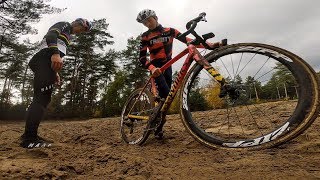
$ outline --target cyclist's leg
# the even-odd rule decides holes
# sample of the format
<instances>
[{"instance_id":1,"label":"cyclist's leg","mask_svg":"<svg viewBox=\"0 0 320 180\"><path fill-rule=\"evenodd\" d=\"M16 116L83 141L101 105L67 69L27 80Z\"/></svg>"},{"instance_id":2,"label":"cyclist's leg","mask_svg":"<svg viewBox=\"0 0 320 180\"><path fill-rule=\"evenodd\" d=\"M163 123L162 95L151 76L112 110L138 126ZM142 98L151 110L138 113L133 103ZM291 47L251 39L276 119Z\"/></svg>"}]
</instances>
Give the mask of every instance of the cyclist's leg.
<instances>
[{"instance_id":1,"label":"cyclist's leg","mask_svg":"<svg viewBox=\"0 0 320 180\"><path fill-rule=\"evenodd\" d=\"M161 75L155 78L154 78L156 86L158 91L158 95L159 95L161 99L166 99L170 91L171 84L172 80L172 68L170 67L164 71ZM161 68L165 63L166 62L155 61L157 62L153 62L153 65L158 68Z\"/></svg>"},{"instance_id":2,"label":"cyclist's leg","mask_svg":"<svg viewBox=\"0 0 320 180\"><path fill-rule=\"evenodd\" d=\"M167 68L163 74L165 78L167 84L170 90L172 83L172 68L171 65L168 69Z\"/></svg>"},{"instance_id":3,"label":"cyclist's leg","mask_svg":"<svg viewBox=\"0 0 320 180\"><path fill-rule=\"evenodd\" d=\"M162 139L164 135L163 132L163 127L166 121L166 114L162 113L160 114L161 122L159 126L156 130L155 133L155 137L158 139ZM166 98L169 93L172 82L172 67L170 67L163 72L163 76L167 85L168 89L168 92L165 97Z\"/></svg>"},{"instance_id":4,"label":"cyclist's leg","mask_svg":"<svg viewBox=\"0 0 320 180\"><path fill-rule=\"evenodd\" d=\"M42 50L33 57L29 64L30 68L34 71L34 94L33 101L29 107L26 116L26 120L25 131L21 138L26 139L34 139L38 137L38 129L41 119L42 119L48 104L51 100L51 95L53 90L53 86L55 79L55 73L51 67L51 59L50 61L51 56L49 52L45 50Z\"/></svg>"},{"instance_id":5,"label":"cyclist's leg","mask_svg":"<svg viewBox=\"0 0 320 180\"><path fill-rule=\"evenodd\" d=\"M168 95L170 90L165 78L165 77L162 73L161 75L155 78L154 77L156 85L159 93L159 96L162 98L160 99L165 99Z\"/></svg>"}]
</instances>

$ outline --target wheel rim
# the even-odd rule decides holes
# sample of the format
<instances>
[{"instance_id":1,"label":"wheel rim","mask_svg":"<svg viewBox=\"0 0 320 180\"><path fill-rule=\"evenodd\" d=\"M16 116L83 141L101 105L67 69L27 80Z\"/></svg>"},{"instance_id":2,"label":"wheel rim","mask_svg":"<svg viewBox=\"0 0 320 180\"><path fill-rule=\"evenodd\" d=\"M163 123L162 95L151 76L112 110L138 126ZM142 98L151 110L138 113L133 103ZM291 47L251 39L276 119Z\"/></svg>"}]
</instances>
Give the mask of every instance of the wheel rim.
<instances>
[{"instance_id":1,"label":"wheel rim","mask_svg":"<svg viewBox=\"0 0 320 180\"><path fill-rule=\"evenodd\" d=\"M182 112L186 117L190 116L192 120L187 126L190 128L195 127L192 131L198 136L219 145L231 147L246 147L260 145L275 139L284 134L289 130L290 123L295 123L296 113L302 108L297 104L306 104L300 101L305 95L305 89L299 85L303 79L289 70L296 70L293 60L287 56L268 48L259 47L261 51L243 46L233 50L227 51L219 56L211 63L224 77L228 77L232 88L224 98L217 98L220 92L220 87L213 81L211 76L204 70L198 67L199 72L190 75L187 81L184 91L188 91L189 96L183 95L184 102ZM271 87L278 87L275 92L266 89ZM192 77L196 77L197 85L193 85ZM205 83L205 75L207 75L209 83ZM275 80L283 87L275 85ZM242 83L245 78L247 83ZM270 99L267 98L269 92ZM282 65L276 64L281 62ZM279 88L283 88L282 92Z\"/></svg>"},{"instance_id":2,"label":"wheel rim","mask_svg":"<svg viewBox=\"0 0 320 180\"><path fill-rule=\"evenodd\" d=\"M121 134L124 141L130 144L139 144L143 137L147 123L147 119L141 119L140 117L144 116L148 116L152 110L153 107L152 102L147 94L143 92L140 98L137 101L137 96L138 98L139 94L135 94L134 96L130 98L125 107L122 113L121 120Z\"/></svg>"}]
</instances>

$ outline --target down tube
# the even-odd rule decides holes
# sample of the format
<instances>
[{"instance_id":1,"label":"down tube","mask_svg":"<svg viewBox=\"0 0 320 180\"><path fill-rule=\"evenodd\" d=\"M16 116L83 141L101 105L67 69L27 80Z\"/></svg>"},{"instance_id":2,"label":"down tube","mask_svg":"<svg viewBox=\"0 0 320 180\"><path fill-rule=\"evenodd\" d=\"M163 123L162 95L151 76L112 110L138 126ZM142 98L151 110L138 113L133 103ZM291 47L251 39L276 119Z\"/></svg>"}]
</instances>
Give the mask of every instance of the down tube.
<instances>
[{"instance_id":1,"label":"down tube","mask_svg":"<svg viewBox=\"0 0 320 180\"><path fill-rule=\"evenodd\" d=\"M186 74L193 60L192 56L189 54L182 67L179 73L172 86L171 87L169 94L167 97L165 102L161 110L161 112L166 113L170 107L171 103L172 103L174 98L177 93L179 88L181 85L182 81Z\"/></svg>"}]
</instances>

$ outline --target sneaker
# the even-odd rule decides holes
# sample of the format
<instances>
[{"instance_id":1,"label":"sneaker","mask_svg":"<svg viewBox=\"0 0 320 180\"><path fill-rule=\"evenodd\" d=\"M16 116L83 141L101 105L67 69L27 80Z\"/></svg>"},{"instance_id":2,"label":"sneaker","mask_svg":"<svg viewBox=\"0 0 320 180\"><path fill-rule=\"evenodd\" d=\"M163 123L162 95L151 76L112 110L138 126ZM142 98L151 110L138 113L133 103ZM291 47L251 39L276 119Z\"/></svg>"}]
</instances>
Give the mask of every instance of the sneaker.
<instances>
[{"instance_id":1,"label":"sneaker","mask_svg":"<svg viewBox=\"0 0 320 180\"><path fill-rule=\"evenodd\" d=\"M21 147L30 149L35 148L47 148L52 146L53 141L49 140L46 140L46 139L39 136L38 136L34 138L27 138L22 136L20 139L21 139L20 147L21 145Z\"/></svg>"}]
</instances>

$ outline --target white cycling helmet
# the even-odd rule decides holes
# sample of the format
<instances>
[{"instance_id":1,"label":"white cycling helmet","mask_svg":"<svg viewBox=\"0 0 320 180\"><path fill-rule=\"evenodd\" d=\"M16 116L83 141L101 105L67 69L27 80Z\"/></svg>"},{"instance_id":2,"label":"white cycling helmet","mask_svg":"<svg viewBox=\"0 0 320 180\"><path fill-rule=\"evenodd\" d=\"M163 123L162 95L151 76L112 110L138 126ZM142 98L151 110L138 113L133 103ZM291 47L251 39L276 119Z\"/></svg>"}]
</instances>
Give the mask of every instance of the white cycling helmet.
<instances>
[{"instance_id":1,"label":"white cycling helmet","mask_svg":"<svg viewBox=\"0 0 320 180\"><path fill-rule=\"evenodd\" d=\"M145 9L141 11L138 15L136 20L140 23L141 23L146 19L149 17L153 17L152 16L156 18L157 18L155 11L149 9Z\"/></svg>"}]
</instances>

